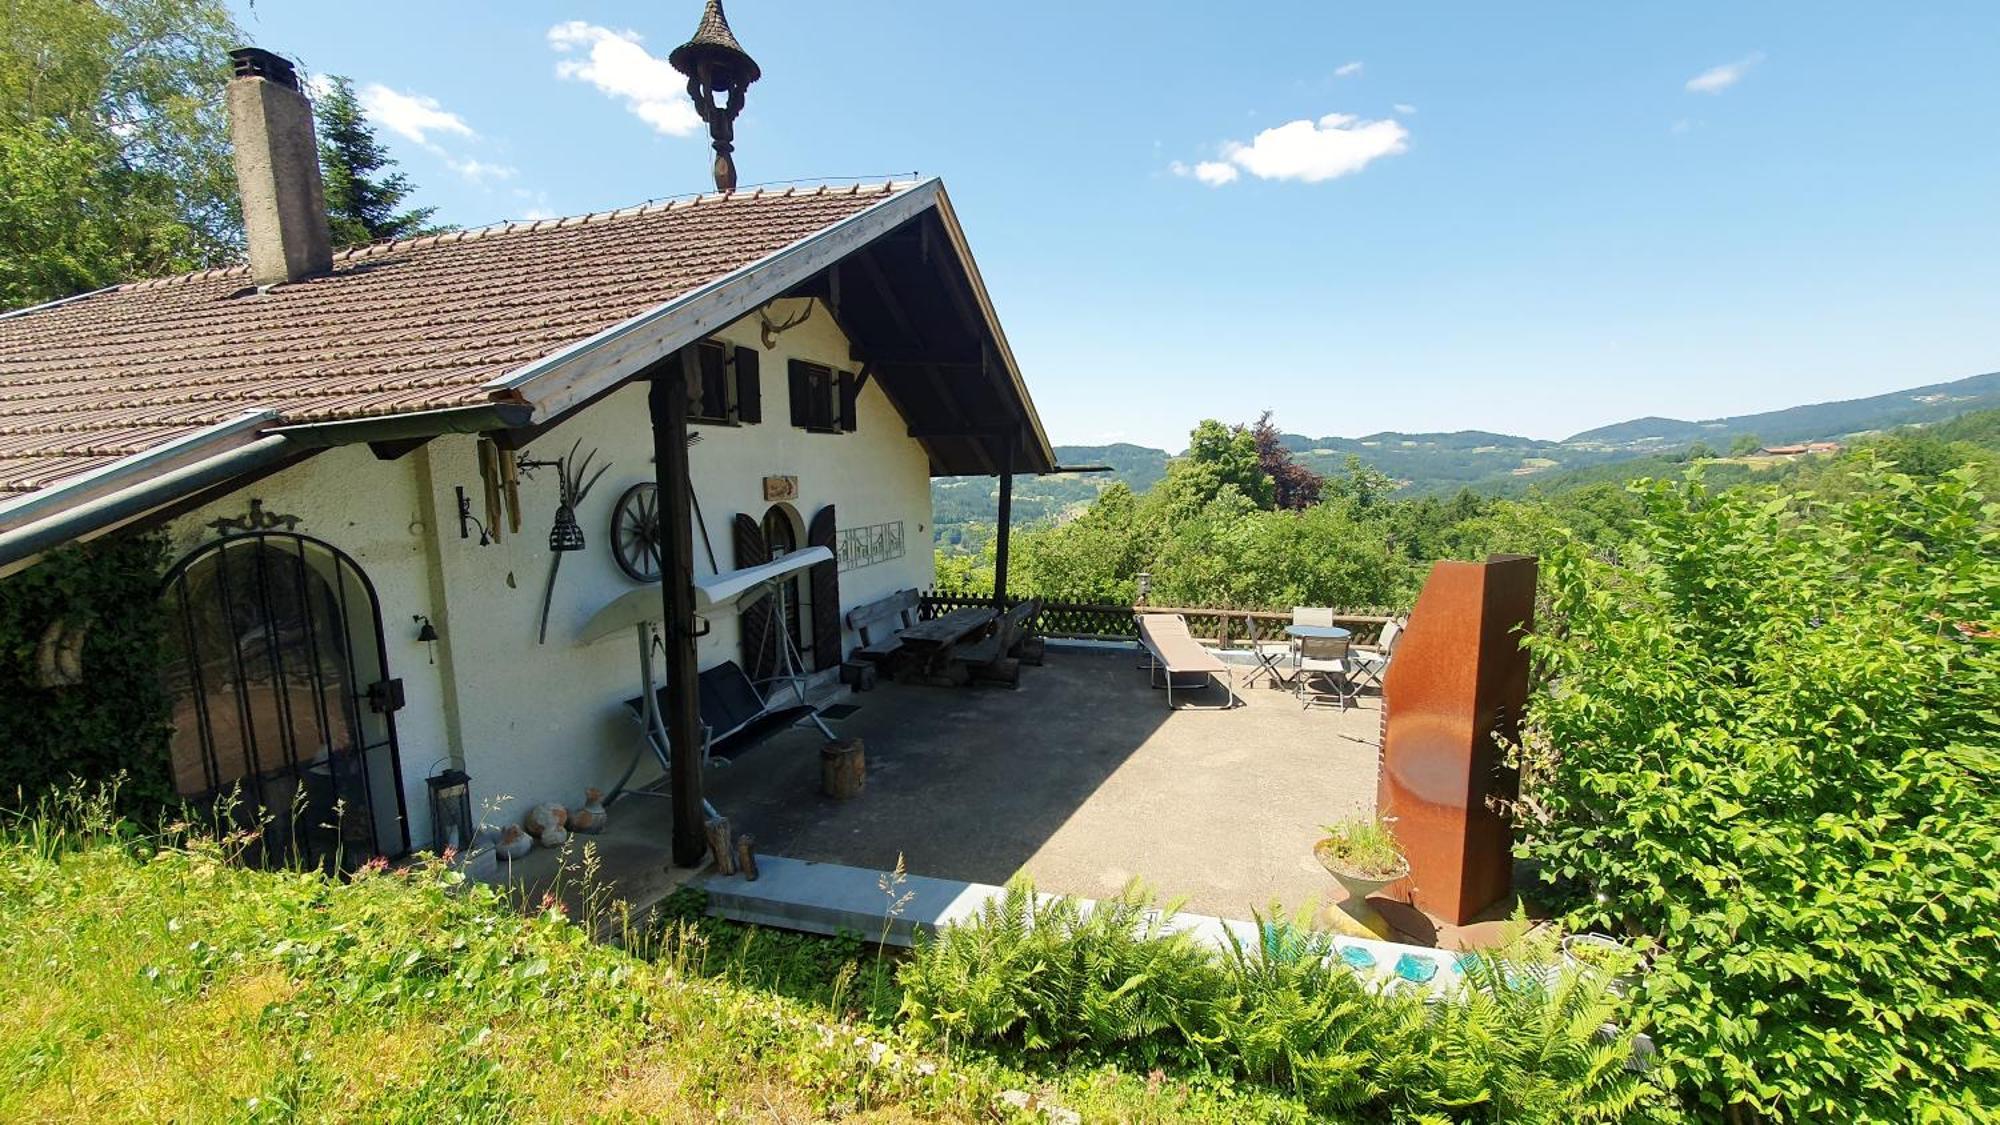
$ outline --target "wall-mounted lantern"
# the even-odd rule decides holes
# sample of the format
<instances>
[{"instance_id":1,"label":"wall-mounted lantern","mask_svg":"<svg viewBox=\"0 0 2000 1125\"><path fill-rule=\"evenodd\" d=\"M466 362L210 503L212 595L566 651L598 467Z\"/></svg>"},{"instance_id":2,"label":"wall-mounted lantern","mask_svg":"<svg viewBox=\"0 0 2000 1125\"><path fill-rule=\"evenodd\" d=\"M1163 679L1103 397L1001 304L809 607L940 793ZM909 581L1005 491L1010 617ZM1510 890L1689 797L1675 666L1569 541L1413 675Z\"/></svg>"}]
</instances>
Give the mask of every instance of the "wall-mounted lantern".
<instances>
[{"instance_id":1,"label":"wall-mounted lantern","mask_svg":"<svg viewBox=\"0 0 2000 1125\"><path fill-rule=\"evenodd\" d=\"M735 39L724 14L721 0L707 0L703 17L692 39L669 52L669 65L688 78L687 91L701 119L709 125L716 157L712 174L718 191L733 192L738 182L733 159L733 123L743 107L747 86L761 78L760 68Z\"/></svg>"},{"instance_id":2,"label":"wall-mounted lantern","mask_svg":"<svg viewBox=\"0 0 2000 1125\"><path fill-rule=\"evenodd\" d=\"M1136 601L1141 604L1146 603L1149 597L1152 577L1149 572L1142 572L1135 574Z\"/></svg>"},{"instance_id":3,"label":"wall-mounted lantern","mask_svg":"<svg viewBox=\"0 0 2000 1125\"><path fill-rule=\"evenodd\" d=\"M432 829L432 851L441 856L448 850L461 850L468 846L474 835L468 774L456 768L448 768L438 774L427 778Z\"/></svg>"}]
</instances>

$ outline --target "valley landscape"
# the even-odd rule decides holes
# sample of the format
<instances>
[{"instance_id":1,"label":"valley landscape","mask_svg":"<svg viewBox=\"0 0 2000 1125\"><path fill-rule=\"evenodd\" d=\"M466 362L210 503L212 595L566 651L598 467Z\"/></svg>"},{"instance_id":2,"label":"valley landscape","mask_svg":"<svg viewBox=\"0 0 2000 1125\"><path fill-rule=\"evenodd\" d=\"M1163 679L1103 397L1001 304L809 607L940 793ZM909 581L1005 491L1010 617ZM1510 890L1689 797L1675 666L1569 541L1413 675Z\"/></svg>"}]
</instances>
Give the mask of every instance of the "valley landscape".
<instances>
[{"instance_id":1,"label":"valley landscape","mask_svg":"<svg viewBox=\"0 0 2000 1125\"><path fill-rule=\"evenodd\" d=\"M1398 498L1451 495L1464 488L1495 496L1660 473L1679 462L1751 447L1821 441L1843 442L1900 427L1933 425L1972 412L2000 407L2000 371L1868 397L1803 405L1774 411L1693 421L1651 416L1602 426L1555 441L1481 431L1438 433L1381 432L1353 438L1282 434L1282 443L1297 463L1324 476L1344 471L1350 457L1396 481ZM1112 445L1057 445L1061 465L1108 466L1108 472L1017 479L1013 503L1014 526L1028 526L1079 510L1113 482L1143 493L1164 476L1173 452L1120 442ZM991 537L997 501L997 480L990 477L946 477L933 480L934 542L946 552L974 553Z\"/></svg>"}]
</instances>

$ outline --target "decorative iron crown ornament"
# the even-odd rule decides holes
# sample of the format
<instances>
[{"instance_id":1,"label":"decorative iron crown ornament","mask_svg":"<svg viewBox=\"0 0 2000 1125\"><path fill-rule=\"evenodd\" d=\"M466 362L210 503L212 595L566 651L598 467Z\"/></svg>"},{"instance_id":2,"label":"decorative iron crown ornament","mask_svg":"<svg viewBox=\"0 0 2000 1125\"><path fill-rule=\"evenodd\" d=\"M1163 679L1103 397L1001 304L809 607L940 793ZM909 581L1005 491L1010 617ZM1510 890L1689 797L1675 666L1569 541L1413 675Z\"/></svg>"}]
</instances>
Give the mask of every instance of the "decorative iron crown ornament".
<instances>
[{"instance_id":1,"label":"decorative iron crown ornament","mask_svg":"<svg viewBox=\"0 0 2000 1125\"><path fill-rule=\"evenodd\" d=\"M746 88L761 77L760 68L736 40L728 24L721 0L707 0L703 17L692 39L671 51L668 63L688 78L688 93L701 119L708 124L716 157L712 171L718 191L733 192L738 182L732 155L734 121L744 105Z\"/></svg>"}]
</instances>

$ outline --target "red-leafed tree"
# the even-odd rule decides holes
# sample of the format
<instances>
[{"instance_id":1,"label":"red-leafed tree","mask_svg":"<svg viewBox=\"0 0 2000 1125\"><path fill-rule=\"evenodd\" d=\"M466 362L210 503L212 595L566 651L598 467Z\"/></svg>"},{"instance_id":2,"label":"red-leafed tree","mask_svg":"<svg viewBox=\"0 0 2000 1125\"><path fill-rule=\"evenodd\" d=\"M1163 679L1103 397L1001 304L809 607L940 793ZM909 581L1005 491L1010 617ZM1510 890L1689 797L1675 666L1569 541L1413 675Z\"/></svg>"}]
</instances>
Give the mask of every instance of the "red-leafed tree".
<instances>
[{"instance_id":1,"label":"red-leafed tree","mask_svg":"<svg viewBox=\"0 0 2000 1125\"><path fill-rule=\"evenodd\" d=\"M1293 461L1291 453L1281 444L1280 433L1271 420L1272 412L1267 410L1260 417L1252 429L1260 468L1274 483L1275 507L1279 509L1303 509L1320 502L1323 480L1320 475Z\"/></svg>"}]
</instances>

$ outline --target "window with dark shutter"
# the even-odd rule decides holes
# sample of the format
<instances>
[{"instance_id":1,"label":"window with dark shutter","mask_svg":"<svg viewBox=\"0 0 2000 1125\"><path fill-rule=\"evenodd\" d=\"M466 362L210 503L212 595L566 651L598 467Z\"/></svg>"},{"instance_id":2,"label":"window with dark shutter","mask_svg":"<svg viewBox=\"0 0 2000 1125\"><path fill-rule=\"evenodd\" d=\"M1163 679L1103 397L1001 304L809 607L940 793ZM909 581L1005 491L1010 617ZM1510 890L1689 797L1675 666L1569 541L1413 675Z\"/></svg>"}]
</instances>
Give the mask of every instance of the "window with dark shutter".
<instances>
[{"instance_id":1,"label":"window with dark shutter","mask_svg":"<svg viewBox=\"0 0 2000 1125\"><path fill-rule=\"evenodd\" d=\"M759 354L755 348L739 347L733 351L734 375L736 394L736 419L743 424L756 424L761 422L761 389L759 371Z\"/></svg>"},{"instance_id":2,"label":"window with dark shutter","mask_svg":"<svg viewBox=\"0 0 2000 1125\"><path fill-rule=\"evenodd\" d=\"M854 432L856 428L858 390L854 373L842 371L838 376L838 428L844 432Z\"/></svg>"},{"instance_id":3,"label":"window with dark shutter","mask_svg":"<svg viewBox=\"0 0 2000 1125\"><path fill-rule=\"evenodd\" d=\"M842 431L841 380L831 368L794 359L790 364L791 416L793 425L815 432L837 433Z\"/></svg>"},{"instance_id":4,"label":"window with dark shutter","mask_svg":"<svg viewBox=\"0 0 2000 1125\"><path fill-rule=\"evenodd\" d=\"M812 365L799 360L791 360L788 367L788 382L791 424L796 427L809 428L810 422L808 383L808 372Z\"/></svg>"},{"instance_id":5,"label":"window with dark shutter","mask_svg":"<svg viewBox=\"0 0 2000 1125\"><path fill-rule=\"evenodd\" d=\"M727 423L733 420L730 414L730 382L727 369L727 351L720 343L704 341L697 346L697 365L698 385L690 401L689 420L712 423Z\"/></svg>"}]
</instances>

